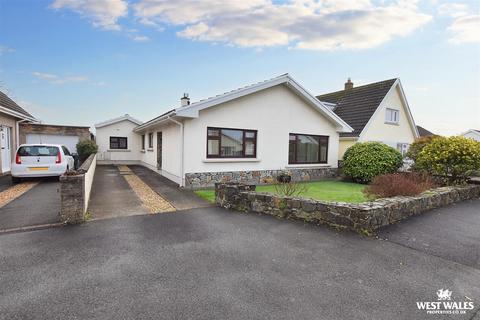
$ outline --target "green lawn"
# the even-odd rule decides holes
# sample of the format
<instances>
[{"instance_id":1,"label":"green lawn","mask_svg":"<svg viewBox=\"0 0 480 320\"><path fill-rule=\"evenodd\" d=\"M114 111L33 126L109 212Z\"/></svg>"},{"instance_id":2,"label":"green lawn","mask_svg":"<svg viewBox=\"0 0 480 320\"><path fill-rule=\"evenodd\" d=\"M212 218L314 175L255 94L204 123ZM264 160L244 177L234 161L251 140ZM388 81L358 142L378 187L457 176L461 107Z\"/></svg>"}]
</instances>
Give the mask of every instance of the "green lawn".
<instances>
[{"instance_id":1,"label":"green lawn","mask_svg":"<svg viewBox=\"0 0 480 320\"><path fill-rule=\"evenodd\" d=\"M308 189L301 197L319 200L348 202L355 203L363 202L368 200L363 191L365 185L353 183L337 181L319 181L317 182L311 182L305 183L308 185ZM197 190L195 193L210 202L214 202L215 200L214 190ZM276 193L275 187L272 185L266 185L264 186L257 186L256 191L261 192Z\"/></svg>"}]
</instances>

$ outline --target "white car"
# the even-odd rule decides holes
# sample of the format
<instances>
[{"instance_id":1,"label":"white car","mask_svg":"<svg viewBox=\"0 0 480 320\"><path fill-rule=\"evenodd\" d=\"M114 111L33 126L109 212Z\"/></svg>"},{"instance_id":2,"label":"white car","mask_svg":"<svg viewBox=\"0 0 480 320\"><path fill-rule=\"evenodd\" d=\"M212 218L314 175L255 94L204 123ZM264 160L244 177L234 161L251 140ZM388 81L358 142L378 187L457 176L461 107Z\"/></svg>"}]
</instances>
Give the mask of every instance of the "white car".
<instances>
[{"instance_id":1,"label":"white car","mask_svg":"<svg viewBox=\"0 0 480 320\"><path fill-rule=\"evenodd\" d=\"M14 183L18 182L21 178L32 177L41 177L60 176L69 170L74 169L74 159L67 148L63 145L47 144L24 144L19 146L15 156L15 160L12 164L11 171L12 180Z\"/></svg>"}]
</instances>

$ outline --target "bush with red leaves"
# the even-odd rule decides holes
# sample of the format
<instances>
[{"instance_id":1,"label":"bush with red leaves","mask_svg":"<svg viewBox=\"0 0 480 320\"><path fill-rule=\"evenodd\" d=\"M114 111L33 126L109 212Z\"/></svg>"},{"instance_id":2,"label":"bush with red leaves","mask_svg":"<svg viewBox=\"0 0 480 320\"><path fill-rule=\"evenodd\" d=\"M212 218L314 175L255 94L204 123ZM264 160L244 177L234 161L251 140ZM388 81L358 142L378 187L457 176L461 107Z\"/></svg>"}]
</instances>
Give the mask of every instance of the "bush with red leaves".
<instances>
[{"instance_id":1,"label":"bush with red leaves","mask_svg":"<svg viewBox=\"0 0 480 320\"><path fill-rule=\"evenodd\" d=\"M374 178L371 184L365 188L365 193L370 197L381 198L399 196L413 196L418 195L423 192L436 186L436 185L429 175L422 173L397 173L393 174L380 175Z\"/></svg>"}]
</instances>

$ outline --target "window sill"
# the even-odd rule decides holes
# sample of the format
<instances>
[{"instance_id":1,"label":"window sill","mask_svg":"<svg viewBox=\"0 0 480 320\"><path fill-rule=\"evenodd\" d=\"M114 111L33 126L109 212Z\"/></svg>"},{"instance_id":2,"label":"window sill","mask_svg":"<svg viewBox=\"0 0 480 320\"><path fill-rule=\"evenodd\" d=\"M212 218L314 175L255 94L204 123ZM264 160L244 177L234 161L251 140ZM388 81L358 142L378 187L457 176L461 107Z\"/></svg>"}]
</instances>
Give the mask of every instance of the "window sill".
<instances>
[{"instance_id":1,"label":"window sill","mask_svg":"<svg viewBox=\"0 0 480 320\"><path fill-rule=\"evenodd\" d=\"M152 152L155 150L152 148L148 148L147 150L148 152Z\"/></svg>"},{"instance_id":2,"label":"window sill","mask_svg":"<svg viewBox=\"0 0 480 320\"><path fill-rule=\"evenodd\" d=\"M393 122L385 121L385 124L392 125L400 126L399 125L399 123L397 122Z\"/></svg>"},{"instance_id":3,"label":"window sill","mask_svg":"<svg viewBox=\"0 0 480 320\"><path fill-rule=\"evenodd\" d=\"M141 153L145 153L146 152L145 149L140 150Z\"/></svg>"},{"instance_id":4,"label":"window sill","mask_svg":"<svg viewBox=\"0 0 480 320\"><path fill-rule=\"evenodd\" d=\"M328 164L323 164L316 163L312 164L289 164L284 167L286 168L319 168L332 167Z\"/></svg>"},{"instance_id":5,"label":"window sill","mask_svg":"<svg viewBox=\"0 0 480 320\"><path fill-rule=\"evenodd\" d=\"M202 161L205 163L226 163L245 162L259 162L262 160L258 158L209 158Z\"/></svg>"},{"instance_id":6,"label":"window sill","mask_svg":"<svg viewBox=\"0 0 480 320\"><path fill-rule=\"evenodd\" d=\"M107 152L131 152L131 150L129 149L108 149Z\"/></svg>"}]
</instances>

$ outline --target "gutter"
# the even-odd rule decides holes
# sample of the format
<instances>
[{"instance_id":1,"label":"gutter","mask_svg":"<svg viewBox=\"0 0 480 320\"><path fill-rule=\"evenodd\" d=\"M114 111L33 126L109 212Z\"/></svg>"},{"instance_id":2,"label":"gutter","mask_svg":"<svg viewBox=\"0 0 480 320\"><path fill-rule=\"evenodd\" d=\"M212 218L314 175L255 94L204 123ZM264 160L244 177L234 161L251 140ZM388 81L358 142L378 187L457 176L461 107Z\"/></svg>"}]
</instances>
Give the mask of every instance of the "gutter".
<instances>
[{"instance_id":1,"label":"gutter","mask_svg":"<svg viewBox=\"0 0 480 320\"><path fill-rule=\"evenodd\" d=\"M162 116L158 117L158 119L154 119L140 125L133 130L135 132L139 132L145 129L150 126L164 121L169 119L172 116L176 115L176 111L174 110Z\"/></svg>"},{"instance_id":2,"label":"gutter","mask_svg":"<svg viewBox=\"0 0 480 320\"><path fill-rule=\"evenodd\" d=\"M14 149L17 149L18 148L20 144L19 139L20 137L19 124L30 120L26 119L21 119L23 120L16 121L16 133L15 131L16 139L16 148Z\"/></svg>"}]
</instances>

